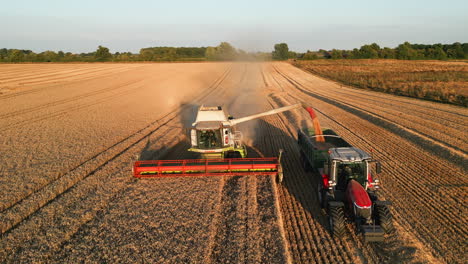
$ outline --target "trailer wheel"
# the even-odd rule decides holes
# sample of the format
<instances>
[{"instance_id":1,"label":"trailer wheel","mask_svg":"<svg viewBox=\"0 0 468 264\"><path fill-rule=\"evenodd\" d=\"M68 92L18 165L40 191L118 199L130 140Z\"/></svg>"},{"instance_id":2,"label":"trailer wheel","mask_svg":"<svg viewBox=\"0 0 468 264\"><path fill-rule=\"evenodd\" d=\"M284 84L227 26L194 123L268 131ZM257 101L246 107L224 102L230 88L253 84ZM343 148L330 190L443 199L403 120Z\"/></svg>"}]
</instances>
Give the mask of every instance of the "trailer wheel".
<instances>
[{"instance_id":1,"label":"trailer wheel","mask_svg":"<svg viewBox=\"0 0 468 264\"><path fill-rule=\"evenodd\" d=\"M393 218L388 207L385 205L378 205L377 207L376 205L377 213L377 223L379 223L384 232L387 234L394 233L395 229L393 225Z\"/></svg>"},{"instance_id":2,"label":"trailer wheel","mask_svg":"<svg viewBox=\"0 0 468 264\"><path fill-rule=\"evenodd\" d=\"M331 206L333 207L330 207L329 217L330 227L331 232L334 237L342 237L345 233L345 219L343 207Z\"/></svg>"}]
</instances>

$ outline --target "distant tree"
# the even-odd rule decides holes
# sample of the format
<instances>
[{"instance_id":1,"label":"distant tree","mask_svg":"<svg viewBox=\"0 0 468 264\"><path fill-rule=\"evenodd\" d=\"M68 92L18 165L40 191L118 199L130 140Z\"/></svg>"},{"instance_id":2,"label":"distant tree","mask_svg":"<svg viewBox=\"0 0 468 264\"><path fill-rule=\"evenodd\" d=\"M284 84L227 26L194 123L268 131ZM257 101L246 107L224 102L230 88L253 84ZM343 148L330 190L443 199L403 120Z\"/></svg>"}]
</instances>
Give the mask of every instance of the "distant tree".
<instances>
[{"instance_id":1,"label":"distant tree","mask_svg":"<svg viewBox=\"0 0 468 264\"><path fill-rule=\"evenodd\" d=\"M10 50L9 58L10 62L19 62L23 61L24 55L21 51L17 49L12 49L14 50Z\"/></svg>"},{"instance_id":2,"label":"distant tree","mask_svg":"<svg viewBox=\"0 0 468 264\"><path fill-rule=\"evenodd\" d=\"M43 57L43 61L48 62L54 62L58 60L58 54L52 51L46 51L41 53Z\"/></svg>"},{"instance_id":3,"label":"distant tree","mask_svg":"<svg viewBox=\"0 0 468 264\"><path fill-rule=\"evenodd\" d=\"M370 46L372 49L378 52L381 50L380 46L378 44L374 43L373 42Z\"/></svg>"},{"instance_id":4,"label":"distant tree","mask_svg":"<svg viewBox=\"0 0 468 264\"><path fill-rule=\"evenodd\" d=\"M177 59L177 57L176 48L169 48L166 52L163 58L163 60L168 61L173 61Z\"/></svg>"},{"instance_id":5,"label":"distant tree","mask_svg":"<svg viewBox=\"0 0 468 264\"><path fill-rule=\"evenodd\" d=\"M396 49L396 55L397 59L401 59L406 60L416 59L417 55L416 51L412 48L410 43L408 42L404 42L404 43L399 45Z\"/></svg>"},{"instance_id":6,"label":"distant tree","mask_svg":"<svg viewBox=\"0 0 468 264\"><path fill-rule=\"evenodd\" d=\"M152 48L143 48L145 49L140 49L140 51L139 56L140 60L147 61L152 61L154 55L152 50L150 49Z\"/></svg>"},{"instance_id":7,"label":"distant tree","mask_svg":"<svg viewBox=\"0 0 468 264\"><path fill-rule=\"evenodd\" d=\"M222 42L216 47L210 47L206 48L205 55L206 59L209 60L223 60L221 61L233 60L238 57L238 53L234 47L230 44L227 42Z\"/></svg>"},{"instance_id":8,"label":"distant tree","mask_svg":"<svg viewBox=\"0 0 468 264\"><path fill-rule=\"evenodd\" d=\"M342 59L343 57L343 55L341 50L333 49L330 53L331 59Z\"/></svg>"},{"instance_id":9,"label":"distant tree","mask_svg":"<svg viewBox=\"0 0 468 264\"><path fill-rule=\"evenodd\" d=\"M461 43L457 42L455 43L453 43L454 51L454 57L457 59L463 59L465 58L465 54L462 46Z\"/></svg>"},{"instance_id":10,"label":"distant tree","mask_svg":"<svg viewBox=\"0 0 468 264\"><path fill-rule=\"evenodd\" d=\"M237 53L235 49L232 45L227 42L221 42L219 46L217 47L217 51L218 59L223 60L233 60L236 56Z\"/></svg>"},{"instance_id":11,"label":"distant tree","mask_svg":"<svg viewBox=\"0 0 468 264\"><path fill-rule=\"evenodd\" d=\"M441 60L445 60L447 59L447 55L444 51L440 46L436 46L434 50L434 54L432 58L434 59Z\"/></svg>"},{"instance_id":12,"label":"distant tree","mask_svg":"<svg viewBox=\"0 0 468 264\"><path fill-rule=\"evenodd\" d=\"M8 50L6 48L2 48L1 50L0 48L0 61L5 61L7 59L8 55Z\"/></svg>"},{"instance_id":13,"label":"distant tree","mask_svg":"<svg viewBox=\"0 0 468 264\"><path fill-rule=\"evenodd\" d=\"M380 58L389 59L395 59L395 50L387 47L384 47L384 48L380 50L379 56Z\"/></svg>"},{"instance_id":14,"label":"distant tree","mask_svg":"<svg viewBox=\"0 0 468 264\"><path fill-rule=\"evenodd\" d=\"M361 55L359 49L355 48L351 51L350 58L355 59L360 59L361 57Z\"/></svg>"},{"instance_id":15,"label":"distant tree","mask_svg":"<svg viewBox=\"0 0 468 264\"><path fill-rule=\"evenodd\" d=\"M205 54L205 56L207 59L208 60L216 60L217 52L216 53L216 48L214 47L207 47Z\"/></svg>"},{"instance_id":16,"label":"distant tree","mask_svg":"<svg viewBox=\"0 0 468 264\"><path fill-rule=\"evenodd\" d=\"M468 43L464 43L463 42L462 47L465 57L465 59L468 59Z\"/></svg>"},{"instance_id":17,"label":"distant tree","mask_svg":"<svg viewBox=\"0 0 468 264\"><path fill-rule=\"evenodd\" d=\"M359 51L360 55L360 58L371 59L380 57L378 56L380 48L377 44L374 43L370 45L362 45Z\"/></svg>"},{"instance_id":18,"label":"distant tree","mask_svg":"<svg viewBox=\"0 0 468 264\"><path fill-rule=\"evenodd\" d=\"M288 45L285 43L274 44L274 50L272 54L273 59L278 60L284 60L288 59L289 55L288 53L289 51Z\"/></svg>"},{"instance_id":19,"label":"distant tree","mask_svg":"<svg viewBox=\"0 0 468 264\"><path fill-rule=\"evenodd\" d=\"M97 61L108 61L112 58L112 54L110 53L108 48L102 46L98 46L98 48L95 53L94 55L94 59Z\"/></svg>"},{"instance_id":20,"label":"distant tree","mask_svg":"<svg viewBox=\"0 0 468 264\"><path fill-rule=\"evenodd\" d=\"M59 51L57 54L59 56L57 56L59 60L63 60L64 56L65 58L65 53L63 51Z\"/></svg>"},{"instance_id":21,"label":"distant tree","mask_svg":"<svg viewBox=\"0 0 468 264\"><path fill-rule=\"evenodd\" d=\"M36 60L37 54L33 52L31 52L29 53L24 55L23 61L31 62L35 62Z\"/></svg>"},{"instance_id":22,"label":"distant tree","mask_svg":"<svg viewBox=\"0 0 468 264\"><path fill-rule=\"evenodd\" d=\"M298 54L297 53L292 51L288 51L288 58L290 59L294 59L298 57Z\"/></svg>"},{"instance_id":23,"label":"distant tree","mask_svg":"<svg viewBox=\"0 0 468 264\"><path fill-rule=\"evenodd\" d=\"M318 59L318 55L315 53L308 51L309 52L305 53L303 57L302 58L302 59L307 60L313 60Z\"/></svg>"}]
</instances>

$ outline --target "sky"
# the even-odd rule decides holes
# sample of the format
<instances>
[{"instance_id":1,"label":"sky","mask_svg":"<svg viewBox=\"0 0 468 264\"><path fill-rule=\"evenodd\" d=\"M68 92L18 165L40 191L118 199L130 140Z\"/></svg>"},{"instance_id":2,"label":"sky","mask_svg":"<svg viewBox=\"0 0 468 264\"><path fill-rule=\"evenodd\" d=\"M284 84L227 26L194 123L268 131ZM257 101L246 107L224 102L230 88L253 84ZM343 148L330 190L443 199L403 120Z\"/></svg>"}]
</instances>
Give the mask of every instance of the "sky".
<instances>
[{"instance_id":1,"label":"sky","mask_svg":"<svg viewBox=\"0 0 468 264\"><path fill-rule=\"evenodd\" d=\"M376 0L321 1L309 0L285 1L269 0L195 0L191 1L175 0L136 0L130 1L110 0L0 0L0 48L28 49L37 52L48 50L79 53L93 51L100 45L107 47L113 52L138 52L140 48L160 46L216 46L223 41L227 41L237 48L249 51L271 51L276 43L286 42L291 50L299 52L322 49L351 49L375 42L382 47L394 47L403 42L430 44L439 43L468 42L468 1L456 0L394 0L390 1Z\"/></svg>"}]
</instances>

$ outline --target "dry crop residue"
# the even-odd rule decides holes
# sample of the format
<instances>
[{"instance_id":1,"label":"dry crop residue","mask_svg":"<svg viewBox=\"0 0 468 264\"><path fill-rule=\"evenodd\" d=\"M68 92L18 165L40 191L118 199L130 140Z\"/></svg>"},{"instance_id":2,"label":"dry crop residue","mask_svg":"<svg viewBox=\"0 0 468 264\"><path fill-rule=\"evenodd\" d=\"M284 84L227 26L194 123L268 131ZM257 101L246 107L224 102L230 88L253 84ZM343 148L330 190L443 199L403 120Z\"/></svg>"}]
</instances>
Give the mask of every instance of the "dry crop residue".
<instances>
[{"instance_id":1,"label":"dry crop residue","mask_svg":"<svg viewBox=\"0 0 468 264\"><path fill-rule=\"evenodd\" d=\"M0 65L0 141L2 153L1 158L0 224L3 235L0 244L0 261L5 262L144 262L215 263L224 262L273 263L463 263L467 256L464 250L467 234L465 197L467 182L465 175L467 112L464 108L343 87L316 77L285 63L184 63L180 64L102 64ZM242 124L238 128L244 132L250 156L276 156L280 147L286 151L284 156L285 180L281 186L268 177L174 178L136 181L131 178L131 166L137 155L143 159L175 159L193 157L185 151L190 146L184 128L192 123L199 104L223 104L235 118L298 102L305 102L316 109L324 127L331 127L354 145L365 150L372 149L384 166L382 197L392 201L397 232L381 244L364 244L350 222L346 237L334 239L328 231L328 223L318 206L316 191L317 174L302 171L296 143L296 129L310 122L305 111L298 110Z\"/></svg>"},{"instance_id":2,"label":"dry crop residue","mask_svg":"<svg viewBox=\"0 0 468 264\"><path fill-rule=\"evenodd\" d=\"M0 248L0 260L7 262L78 262L82 261L103 262L160 262L199 263L232 261L285 263L288 257L275 195L274 183L269 177L227 178L176 178L134 181L131 175L131 164L137 155L143 158L190 158L184 126L191 123L196 106L205 103L224 103L237 93L236 87L251 82L247 67L257 67L244 64L218 63L181 64L133 64L122 70L123 64L104 64L99 67L120 69L106 76L67 82L65 76L60 77L63 83L47 86L21 87L1 98L2 146L12 156L2 156L3 164L9 164L2 167L1 219L2 241ZM68 70L56 73L53 66L49 75L71 74ZM98 67L88 69L89 65L80 65L88 70L102 70ZM33 73L23 78L36 78ZM218 247L225 242L227 247Z\"/></svg>"}]
</instances>

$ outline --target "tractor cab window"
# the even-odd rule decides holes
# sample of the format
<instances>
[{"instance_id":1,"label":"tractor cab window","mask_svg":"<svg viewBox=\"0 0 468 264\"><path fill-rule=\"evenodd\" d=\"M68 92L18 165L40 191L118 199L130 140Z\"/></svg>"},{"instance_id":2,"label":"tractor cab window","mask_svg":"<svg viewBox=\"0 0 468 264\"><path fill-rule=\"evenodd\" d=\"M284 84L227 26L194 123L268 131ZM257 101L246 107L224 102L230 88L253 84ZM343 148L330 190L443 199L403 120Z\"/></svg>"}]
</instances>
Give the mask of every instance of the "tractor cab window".
<instances>
[{"instance_id":1,"label":"tractor cab window","mask_svg":"<svg viewBox=\"0 0 468 264\"><path fill-rule=\"evenodd\" d=\"M220 148L222 147L222 143L221 136L220 132L216 130L200 130L202 131L198 131L198 145L200 148L207 149L211 149Z\"/></svg>"},{"instance_id":2,"label":"tractor cab window","mask_svg":"<svg viewBox=\"0 0 468 264\"><path fill-rule=\"evenodd\" d=\"M346 189L347 184L349 180L353 179L357 181L364 187L367 176L366 164L363 162L345 163L347 162L336 162L337 189L342 189L342 190Z\"/></svg>"}]
</instances>

